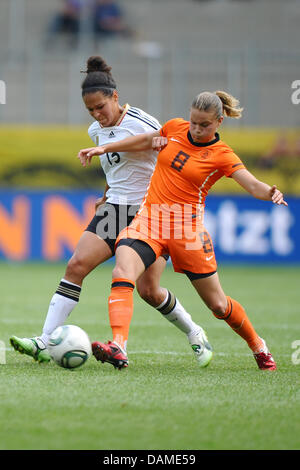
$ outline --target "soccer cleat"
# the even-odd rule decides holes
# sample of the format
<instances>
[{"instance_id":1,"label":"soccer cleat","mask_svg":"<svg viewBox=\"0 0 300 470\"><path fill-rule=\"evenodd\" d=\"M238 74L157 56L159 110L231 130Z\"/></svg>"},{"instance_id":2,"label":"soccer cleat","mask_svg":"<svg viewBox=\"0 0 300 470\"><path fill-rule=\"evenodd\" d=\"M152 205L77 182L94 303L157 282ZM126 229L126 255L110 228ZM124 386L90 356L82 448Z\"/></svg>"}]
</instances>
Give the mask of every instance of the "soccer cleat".
<instances>
[{"instance_id":1,"label":"soccer cleat","mask_svg":"<svg viewBox=\"0 0 300 470\"><path fill-rule=\"evenodd\" d=\"M199 326L199 330L196 334L188 335L188 339L194 352L196 358L200 367L204 367L208 366L212 359L213 355L213 349L207 338L205 331Z\"/></svg>"},{"instance_id":2,"label":"soccer cleat","mask_svg":"<svg viewBox=\"0 0 300 470\"><path fill-rule=\"evenodd\" d=\"M261 338L263 342L264 345L262 349L257 353L253 354L256 361L260 370L276 370L277 368L276 363L266 345L265 341Z\"/></svg>"},{"instance_id":3,"label":"soccer cleat","mask_svg":"<svg viewBox=\"0 0 300 470\"><path fill-rule=\"evenodd\" d=\"M29 338L19 338L13 335L10 339L10 343L14 349L22 354L25 354L32 357L36 361L40 363L48 363L51 359L50 355L46 347L43 342L39 337Z\"/></svg>"},{"instance_id":4,"label":"soccer cleat","mask_svg":"<svg viewBox=\"0 0 300 470\"><path fill-rule=\"evenodd\" d=\"M93 354L98 361L100 360L102 363L107 362L111 364L116 368L120 369L128 367L128 359L126 354L124 350L115 342L108 341L108 343L94 342L92 344L92 350Z\"/></svg>"}]
</instances>

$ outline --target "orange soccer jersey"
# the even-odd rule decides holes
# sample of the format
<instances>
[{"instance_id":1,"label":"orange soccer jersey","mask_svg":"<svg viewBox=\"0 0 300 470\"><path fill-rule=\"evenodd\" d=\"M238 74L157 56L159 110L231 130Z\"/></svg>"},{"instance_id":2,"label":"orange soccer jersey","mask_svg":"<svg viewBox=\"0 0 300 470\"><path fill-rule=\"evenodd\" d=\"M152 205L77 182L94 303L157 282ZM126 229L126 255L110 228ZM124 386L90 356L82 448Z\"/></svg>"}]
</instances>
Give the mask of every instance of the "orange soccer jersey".
<instances>
[{"instance_id":1,"label":"orange soccer jersey","mask_svg":"<svg viewBox=\"0 0 300 470\"><path fill-rule=\"evenodd\" d=\"M204 144L194 142L189 132L189 122L179 118L168 121L160 130L161 135L168 138L168 144L159 154L156 167L151 179L151 184L147 193L145 203L149 208L151 204L163 203L172 204L176 203L197 205L198 204L204 205L206 196L212 185L224 175L230 177L236 170L245 168L243 164L239 158L228 145L221 141L217 133L213 141Z\"/></svg>"},{"instance_id":2,"label":"orange soccer jersey","mask_svg":"<svg viewBox=\"0 0 300 470\"><path fill-rule=\"evenodd\" d=\"M142 240L149 244L158 256L164 253L170 253L175 271L190 273L210 273L216 271L216 262L212 242L203 224L203 209L208 191L214 183L224 175L230 177L236 170L245 168L238 156L234 153L230 147L221 141L217 133L213 141L203 144L194 142L189 131L189 122L182 119L176 118L166 123L161 130L161 135L168 138L168 145L159 153L157 163L142 205L131 225L120 234L119 238L134 238Z\"/></svg>"}]
</instances>

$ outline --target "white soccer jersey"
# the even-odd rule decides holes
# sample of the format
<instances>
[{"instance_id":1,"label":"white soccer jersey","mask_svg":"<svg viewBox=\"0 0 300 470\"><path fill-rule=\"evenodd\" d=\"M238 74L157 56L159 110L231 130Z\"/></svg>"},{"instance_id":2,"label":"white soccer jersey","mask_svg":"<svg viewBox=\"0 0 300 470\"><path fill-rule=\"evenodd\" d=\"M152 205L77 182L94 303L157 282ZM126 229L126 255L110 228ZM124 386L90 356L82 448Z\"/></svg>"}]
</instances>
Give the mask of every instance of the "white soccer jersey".
<instances>
[{"instance_id":1,"label":"white soccer jersey","mask_svg":"<svg viewBox=\"0 0 300 470\"><path fill-rule=\"evenodd\" d=\"M157 157L157 152L152 149L140 152L135 152L133 156L130 152L119 152L107 153L100 156L100 162L106 176L106 180L109 187L107 194L107 202L115 204L119 204L140 205L143 199L155 166ZM101 146L115 141L119 141L127 137L149 132L153 132L160 129L161 125L156 119L138 108L132 107L127 104L124 108L124 111L115 126L109 127L102 127L97 120L89 127L88 132L90 137L97 146Z\"/></svg>"}]
</instances>

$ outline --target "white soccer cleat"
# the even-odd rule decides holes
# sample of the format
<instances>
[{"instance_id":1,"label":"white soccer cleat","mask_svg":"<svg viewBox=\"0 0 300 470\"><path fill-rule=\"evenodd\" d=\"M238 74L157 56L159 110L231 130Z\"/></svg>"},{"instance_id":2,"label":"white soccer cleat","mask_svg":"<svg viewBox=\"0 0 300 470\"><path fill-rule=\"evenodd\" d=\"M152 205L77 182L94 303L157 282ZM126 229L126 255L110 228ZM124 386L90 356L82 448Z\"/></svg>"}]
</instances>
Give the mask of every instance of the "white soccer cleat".
<instances>
[{"instance_id":1,"label":"white soccer cleat","mask_svg":"<svg viewBox=\"0 0 300 470\"><path fill-rule=\"evenodd\" d=\"M204 330L200 326L197 333L188 336L188 340L192 348L197 361L200 367L207 367L211 361L213 356L213 349L211 345L208 340L207 336Z\"/></svg>"}]
</instances>

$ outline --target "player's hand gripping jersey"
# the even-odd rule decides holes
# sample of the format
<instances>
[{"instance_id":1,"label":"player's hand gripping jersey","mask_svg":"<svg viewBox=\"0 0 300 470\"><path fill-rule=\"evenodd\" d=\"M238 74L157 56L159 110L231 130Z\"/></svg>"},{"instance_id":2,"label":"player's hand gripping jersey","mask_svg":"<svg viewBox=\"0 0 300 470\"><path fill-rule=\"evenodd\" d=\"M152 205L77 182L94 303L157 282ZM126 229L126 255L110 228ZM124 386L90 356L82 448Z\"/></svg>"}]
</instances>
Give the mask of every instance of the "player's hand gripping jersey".
<instances>
[{"instance_id":1,"label":"player's hand gripping jersey","mask_svg":"<svg viewBox=\"0 0 300 470\"><path fill-rule=\"evenodd\" d=\"M132 238L142 240L149 244L158 256L162 253L170 253L175 271L190 273L210 273L216 271L216 264L213 246L211 239L203 224L203 210L207 193L213 184L224 175L230 177L235 171L245 168L242 162L229 146L222 142L217 133L214 140L205 144L194 142L189 131L189 122L177 118L167 122L160 131L161 135L168 138L168 145L159 153L156 166L147 192L141 207L136 217L128 228L121 233L119 238Z\"/></svg>"},{"instance_id":2,"label":"player's hand gripping jersey","mask_svg":"<svg viewBox=\"0 0 300 470\"><path fill-rule=\"evenodd\" d=\"M157 152L150 150L132 153L124 152L119 152L107 153L100 156L101 165L106 176L106 179L109 189L106 194L108 203L114 204L133 205L140 205L148 185L156 163ZM121 140L127 137L154 131L159 130L161 126L156 119L138 108L131 107L127 104L124 108L123 112L115 126L109 127L101 127L99 122L95 121L90 127L88 132L94 143L98 146L102 146L112 142Z\"/></svg>"}]
</instances>

